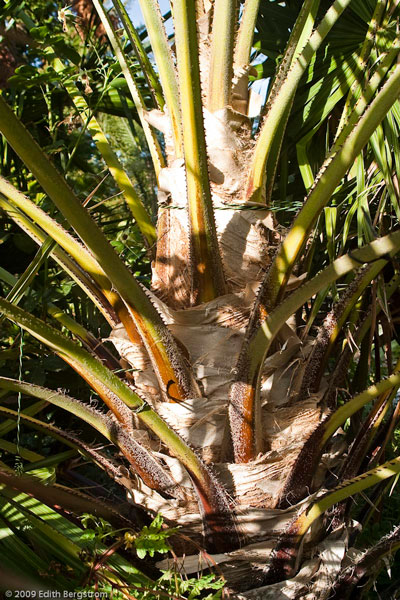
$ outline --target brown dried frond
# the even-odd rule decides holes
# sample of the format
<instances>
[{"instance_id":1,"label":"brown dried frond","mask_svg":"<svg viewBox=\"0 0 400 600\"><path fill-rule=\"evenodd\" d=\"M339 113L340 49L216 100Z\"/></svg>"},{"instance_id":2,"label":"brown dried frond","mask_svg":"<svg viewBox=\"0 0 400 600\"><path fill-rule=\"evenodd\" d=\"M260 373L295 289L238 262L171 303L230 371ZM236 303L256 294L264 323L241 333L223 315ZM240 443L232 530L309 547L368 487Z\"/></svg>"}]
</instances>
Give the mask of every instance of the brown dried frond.
<instances>
[{"instance_id":1,"label":"brown dried frond","mask_svg":"<svg viewBox=\"0 0 400 600\"><path fill-rule=\"evenodd\" d=\"M91 0L73 0L72 6L78 15L79 19L77 26L78 33L83 41L87 32L91 29L93 29L95 37L101 41L105 42L107 38L105 30L95 9ZM109 15L115 28L118 22L115 16Z\"/></svg>"}]
</instances>

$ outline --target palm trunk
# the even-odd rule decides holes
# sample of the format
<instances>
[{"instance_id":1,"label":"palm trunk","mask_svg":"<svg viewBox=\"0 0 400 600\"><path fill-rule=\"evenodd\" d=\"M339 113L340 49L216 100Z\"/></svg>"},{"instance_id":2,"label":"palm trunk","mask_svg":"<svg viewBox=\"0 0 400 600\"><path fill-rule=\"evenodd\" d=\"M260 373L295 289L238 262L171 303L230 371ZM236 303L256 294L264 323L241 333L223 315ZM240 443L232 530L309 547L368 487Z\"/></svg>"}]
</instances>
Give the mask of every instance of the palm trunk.
<instances>
[{"instance_id":1,"label":"palm trunk","mask_svg":"<svg viewBox=\"0 0 400 600\"><path fill-rule=\"evenodd\" d=\"M182 402L163 402L149 363L137 358L127 336L120 332L115 342L124 357L138 373L134 384L145 393L158 413L191 445L206 464L210 465L228 495L242 547L213 556L233 593L254 588L239 597L250 598L284 597L285 584L270 585L259 594L258 590L274 546L298 512L300 506L278 509L286 483L305 443L325 417L328 411L320 403L322 391L293 402L304 367L304 355L308 353L314 341L301 342L293 324L286 324L280 331L276 349L265 362L261 379L260 414L260 451L254 459L244 464L232 463L232 445L228 431L228 396L235 379L236 366L245 339L249 318L256 301L256 294L270 266L283 232L277 225L272 212L264 205L247 202L243 197L247 174L246 168L254 146L251 134L251 123L247 115L247 70L242 68L237 74L232 92L238 111L227 105L213 112L204 107L204 124L215 225L228 292L198 306L191 306L194 264L191 259L185 164L174 155L172 140L168 145L168 117L155 111L149 114L149 120L167 135L168 166L160 171L157 255L153 270L153 301L191 366L194 378L198 381L202 397L188 398ZM187 574L197 573L198 564L197 546L204 544L202 518L196 503L171 502L142 484L132 491L132 500L154 514L160 511L170 526L178 526L192 545L178 541L176 550ZM210 14L205 12L198 21L202 88L207 91L210 71L209 48L211 41ZM327 560L313 559L311 568L308 564L288 586L302 593L307 591L310 573L327 571ZM163 456L176 482L190 493L191 481L174 458ZM330 570L326 577L326 584L318 598L324 598L334 575ZM317 527L307 543L312 547L322 535ZM348 538L348 531L344 527L340 540ZM320 468L318 476L321 482L325 468ZM165 560L159 566L166 569L170 561Z\"/></svg>"}]
</instances>

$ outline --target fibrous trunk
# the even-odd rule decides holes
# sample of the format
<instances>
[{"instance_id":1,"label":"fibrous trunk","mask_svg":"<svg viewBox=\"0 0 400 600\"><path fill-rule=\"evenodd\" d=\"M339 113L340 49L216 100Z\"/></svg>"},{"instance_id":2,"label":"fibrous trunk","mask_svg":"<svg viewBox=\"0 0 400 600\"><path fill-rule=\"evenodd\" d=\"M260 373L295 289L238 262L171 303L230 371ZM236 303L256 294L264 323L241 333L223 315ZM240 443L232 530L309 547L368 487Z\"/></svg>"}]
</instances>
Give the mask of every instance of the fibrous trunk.
<instances>
[{"instance_id":1,"label":"fibrous trunk","mask_svg":"<svg viewBox=\"0 0 400 600\"><path fill-rule=\"evenodd\" d=\"M233 590L258 586L262 580L261 571L266 565L277 540L297 513L299 506L282 510L276 508L288 477L305 442L324 417L324 409L320 404L324 383L319 391L293 403L312 344L300 342L294 328L287 324L282 330L274 352L264 363L261 386L261 451L255 459L243 464L231 462L230 440L227 432L229 391L235 378L235 369L257 292L279 243L283 232L276 223L272 212L264 205L242 201L246 175L246 167L253 145L250 119L242 112L247 110L248 69L241 69L235 74L232 104L214 112L203 111L216 229L228 293L198 306L192 306L192 270L184 161L174 155L172 136L168 114L153 110L148 117L149 122L164 133L169 165L161 171L159 178L158 244L153 269L151 298L184 354L200 387L201 396L178 401L172 396L164 402L143 347L131 344L121 328L110 335L116 347L133 368L135 384L157 411L196 451L210 467L228 494L243 547L214 557ZM202 517L192 493L191 480L176 459L164 454L162 458L176 482L185 490L190 501L165 498L139 482L132 492L132 500L152 513L161 512L168 524L181 526L181 532L193 540L193 546L177 546L176 551L185 554L184 569L189 574L198 570L197 545L202 543ZM203 90L207 88L210 49L209 44L210 15L206 12L198 21L202 83ZM330 582L327 565L330 544L320 548L321 555L305 567L288 587L303 590L311 575L320 569ZM270 587L272 596L247 595L243 597L276 597L287 592L284 584ZM168 561L163 561L160 566L164 568Z\"/></svg>"}]
</instances>

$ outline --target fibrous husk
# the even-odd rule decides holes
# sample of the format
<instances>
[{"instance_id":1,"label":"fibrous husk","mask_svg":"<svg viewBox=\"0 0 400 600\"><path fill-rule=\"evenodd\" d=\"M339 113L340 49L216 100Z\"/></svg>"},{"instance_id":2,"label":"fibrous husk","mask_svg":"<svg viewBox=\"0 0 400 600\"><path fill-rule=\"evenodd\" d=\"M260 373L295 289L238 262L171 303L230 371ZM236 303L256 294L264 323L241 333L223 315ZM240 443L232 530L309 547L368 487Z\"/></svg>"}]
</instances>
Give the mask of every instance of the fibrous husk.
<instances>
[{"instance_id":1,"label":"fibrous husk","mask_svg":"<svg viewBox=\"0 0 400 600\"><path fill-rule=\"evenodd\" d=\"M216 205L216 225L226 278L232 290L242 291L247 284L262 280L264 273L270 262L279 238L276 230L272 213L267 209L262 210L253 205L243 206L239 209L229 207L229 203Z\"/></svg>"},{"instance_id":2,"label":"fibrous husk","mask_svg":"<svg viewBox=\"0 0 400 600\"><path fill-rule=\"evenodd\" d=\"M190 398L178 403L161 401L158 394L152 395L152 403L162 418L196 449L206 463L212 463L226 489L240 506L274 508L279 499L287 478L305 442L321 419L320 397L316 395L298 403L292 404L290 392L298 370L308 352L288 324L280 332L281 349L267 359L265 363L261 395L264 439L264 451L256 460L244 465L237 464L229 465L219 464L224 438L229 388L234 378L232 367L236 362L244 337L244 329L251 299L248 294L229 294L207 304L184 310L174 311L154 296L150 296L168 327L181 346L186 349L189 362L202 391L202 397ZM135 383L140 390L147 391L156 384L152 370L148 366L143 370L134 371ZM124 351L123 355L137 370L136 353L129 352L129 340L123 340L125 345L121 346L121 333L118 329L118 347Z\"/></svg>"},{"instance_id":3,"label":"fibrous husk","mask_svg":"<svg viewBox=\"0 0 400 600\"><path fill-rule=\"evenodd\" d=\"M243 336L243 332L220 325L218 321L225 323L235 320L235 315L241 319L244 308L240 306L240 299L219 298L212 306L199 307L185 311L179 311L176 315L175 322L169 326L173 334L187 349L193 371L202 389L203 397L186 400L178 405L161 403L157 407L160 414L186 439L201 452L203 459L209 462L218 460L223 437L226 417L228 390L233 376L231 367L238 355ZM225 361L228 355L232 357L233 363Z\"/></svg>"},{"instance_id":4,"label":"fibrous husk","mask_svg":"<svg viewBox=\"0 0 400 600\"><path fill-rule=\"evenodd\" d=\"M258 588L236 596L237 600L301 600L309 589L310 580L316 572L319 563L319 559L313 559L304 563L301 569L296 576L289 580L284 581L271 585Z\"/></svg>"},{"instance_id":5,"label":"fibrous husk","mask_svg":"<svg viewBox=\"0 0 400 600\"><path fill-rule=\"evenodd\" d=\"M317 548L320 560L320 564L317 572L315 576L311 591L304 598L304 600L328 600L333 584L336 580L341 569L348 545L348 531L346 530L339 539L336 533L327 537Z\"/></svg>"},{"instance_id":6,"label":"fibrous husk","mask_svg":"<svg viewBox=\"0 0 400 600\"><path fill-rule=\"evenodd\" d=\"M203 111L215 222L226 279L231 291L242 291L248 282L260 281L271 260L271 256L280 239L272 212L259 204L244 203L241 198L246 176L245 166L253 143L250 138L251 122L246 116L228 106L213 113ZM187 208L185 168L182 159L174 159L171 143L171 129L168 115L159 111L151 111L146 116L148 121L163 132L167 141L168 166L159 172L159 193L158 238L156 258L153 266L152 289L173 309L187 308L190 304L192 279L191 274L189 228ZM207 44L202 44L203 54L207 54ZM202 79L208 78L202 66ZM207 23L205 22L204 36L207 36ZM203 56L205 65L209 58Z\"/></svg>"},{"instance_id":7,"label":"fibrous husk","mask_svg":"<svg viewBox=\"0 0 400 600\"><path fill-rule=\"evenodd\" d=\"M227 283L233 292L242 292L247 284L261 281L268 266L280 237L275 228L273 215L267 208L261 210L253 205L230 208L229 203L214 201L217 234ZM160 209L158 230L159 240L156 259L153 265L152 288L162 300L174 309L189 308L190 270L188 247L188 219L186 211L172 195Z\"/></svg>"},{"instance_id":8,"label":"fibrous husk","mask_svg":"<svg viewBox=\"0 0 400 600\"><path fill-rule=\"evenodd\" d=\"M191 282L189 248L189 235L188 218L186 208L186 179L184 167L181 161L175 161L170 167L162 169L159 178L160 189L158 193L159 207L157 230L157 249L155 261L152 267L153 274L152 287L163 301L167 302L171 307L176 309L188 306L190 302Z\"/></svg>"},{"instance_id":9,"label":"fibrous husk","mask_svg":"<svg viewBox=\"0 0 400 600\"><path fill-rule=\"evenodd\" d=\"M145 371L150 365L150 360L147 351L142 343L136 344L131 341L122 323L114 327L110 334L110 336L102 341L108 341L112 342L121 357L122 357L133 367L139 371Z\"/></svg>"},{"instance_id":10,"label":"fibrous husk","mask_svg":"<svg viewBox=\"0 0 400 600\"><path fill-rule=\"evenodd\" d=\"M248 142L249 123L247 117L234 110L229 106L212 113L206 110L204 112L204 117L207 147L210 163L216 171L220 174L218 179L212 179L219 186L213 190L220 196L226 193L228 198L238 194L243 178L243 153ZM242 131L242 135L237 134Z\"/></svg>"},{"instance_id":11,"label":"fibrous husk","mask_svg":"<svg viewBox=\"0 0 400 600\"><path fill-rule=\"evenodd\" d=\"M236 524L246 542L241 548L224 554L214 554L210 555L211 560L219 564L226 563L234 564L238 567L250 562L260 568L264 567L272 549L278 539L286 529L297 513L304 508L306 502L301 502L297 506L282 510L275 509L269 510L252 508L244 509L237 506L233 508ZM200 560L199 554L184 556L181 561L181 565L187 573L193 572L194 565ZM166 559L158 563L158 568L167 568L171 565L172 559ZM181 531L185 533L189 519L186 519ZM198 525L198 533L200 533L200 519Z\"/></svg>"},{"instance_id":12,"label":"fibrous husk","mask_svg":"<svg viewBox=\"0 0 400 600\"><path fill-rule=\"evenodd\" d=\"M239 505L266 508L274 508L278 502L289 472L302 448L304 442L302 437L295 442L277 449L266 452L250 463L238 464L216 464L215 468L229 493L236 499Z\"/></svg>"},{"instance_id":13,"label":"fibrous husk","mask_svg":"<svg viewBox=\"0 0 400 600\"><path fill-rule=\"evenodd\" d=\"M290 579L274 584L257 588L237 595L238 600L328 600L332 590L332 585L341 569L347 548L347 532L345 531L341 536L331 535L315 548L314 555L311 559L303 563L303 566L296 576Z\"/></svg>"},{"instance_id":14,"label":"fibrous husk","mask_svg":"<svg viewBox=\"0 0 400 600\"><path fill-rule=\"evenodd\" d=\"M259 111L255 114L249 114L249 96L251 92L249 89L249 75L258 75L252 64L234 68L234 75L232 83L232 94L231 99L232 107L239 113L250 116L258 116ZM260 107L261 109L261 102Z\"/></svg>"},{"instance_id":15,"label":"fibrous husk","mask_svg":"<svg viewBox=\"0 0 400 600\"><path fill-rule=\"evenodd\" d=\"M226 578L228 587L244 587L254 580L255 573L261 575L267 564L278 539L287 528L292 519L311 501L308 499L287 510L261 510L253 509L241 512L236 510L238 527L247 534L248 543L238 550L222 554L205 555L201 552L179 558L168 558L157 563L157 567L163 570L177 568L188 575L207 569L215 570L218 565L218 572ZM311 558L303 563L303 567L293 578L271 585L260 587L233 596L242 600L284 599L289 598L295 600L328 600L332 585L345 562L347 547L348 532L345 528L341 534L336 531L313 549ZM310 541L313 534L309 533L306 537L306 544ZM318 535L319 526L314 529Z\"/></svg>"}]
</instances>

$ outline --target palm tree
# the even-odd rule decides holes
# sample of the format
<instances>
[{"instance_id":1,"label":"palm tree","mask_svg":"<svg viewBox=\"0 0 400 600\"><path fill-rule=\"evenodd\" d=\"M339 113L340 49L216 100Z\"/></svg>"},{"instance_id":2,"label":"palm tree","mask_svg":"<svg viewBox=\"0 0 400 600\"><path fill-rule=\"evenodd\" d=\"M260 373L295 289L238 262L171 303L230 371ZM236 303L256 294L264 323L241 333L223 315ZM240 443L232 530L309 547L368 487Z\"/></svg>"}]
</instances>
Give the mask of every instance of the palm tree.
<instances>
[{"instance_id":1,"label":"palm tree","mask_svg":"<svg viewBox=\"0 0 400 600\"><path fill-rule=\"evenodd\" d=\"M394 365L400 233L397 229L399 188L400 77L397 3L393 0L273 2L218 0L173 0L174 45L168 41L157 0L139 0L156 69L120 0L112 1L124 30L122 38L100 0L92 0L130 93L151 159L158 187L157 224L103 132L101 118L90 109L90 91L76 85L73 65L48 34L40 39L44 58L60 78L131 212L152 261L151 289L144 288L137 280L66 181L10 107L4 94L0 98L0 131L63 217L56 220L6 179L0 178L0 208L42 247L39 255L0 305L1 313L65 360L103 400L108 414L64 393L2 376L1 388L48 401L87 422L117 447L122 457L111 460L71 434L56 430L127 490L130 503L151 515L161 512L167 524L182 528L174 547L188 573L199 570L198 545L210 552L236 598L356 598L366 592L385 556L400 545L398 527L366 553L356 550L358 529L349 515L349 498L368 490L375 506L390 488L391 479L400 472L400 457L384 458L400 414L394 399L400 384L400 363ZM109 336L121 359L68 314L49 303L46 311L63 326L63 331L16 305L48 254L82 288L112 329ZM252 81L262 69L268 82L267 100L255 117ZM32 490L32 482L1 467L0 481L23 491ZM261 65L250 64L258 47L268 59ZM48 493L36 482L33 494L50 503ZM363 527L371 517L371 509L357 516ZM370 365L375 364L374 382L367 388ZM25 27L34 25L24 12ZM135 69L127 49L135 52Z\"/></svg>"}]
</instances>

